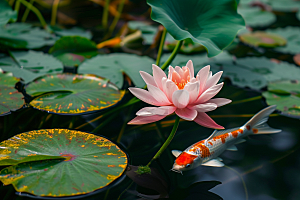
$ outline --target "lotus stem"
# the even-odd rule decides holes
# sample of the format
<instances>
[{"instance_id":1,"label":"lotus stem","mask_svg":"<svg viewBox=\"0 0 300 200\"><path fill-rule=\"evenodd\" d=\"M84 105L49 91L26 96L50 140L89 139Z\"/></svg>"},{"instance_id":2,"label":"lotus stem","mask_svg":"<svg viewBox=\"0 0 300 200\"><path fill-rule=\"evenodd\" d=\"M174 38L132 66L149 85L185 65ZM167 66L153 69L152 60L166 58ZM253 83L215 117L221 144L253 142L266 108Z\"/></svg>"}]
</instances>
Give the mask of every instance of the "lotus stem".
<instances>
[{"instance_id":1,"label":"lotus stem","mask_svg":"<svg viewBox=\"0 0 300 200\"><path fill-rule=\"evenodd\" d=\"M56 24L56 19L57 13L59 2L61 0L54 0L53 3L52 9L51 22L50 24L53 26Z\"/></svg>"},{"instance_id":2,"label":"lotus stem","mask_svg":"<svg viewBox=\"0 0 300 200\"><path fill-rule=\"evenodd\" d=\"M179 118L176 114L176 119L171 132L169 136L165 142L159 150L147 165L148 166L150 165L152 161L158 158L159 158L159 157L168 146L174 137L176 132L179 125L180 117Z\"/></svg>"},{"instance_id":3,"label":"lotus stem","mask_svg":"<svg viewBox=\"0 0 300 200\"><path fill-rule=\"evenodd\" d=\"M109 28L108 32L107 37L104 38L109 38L113 32L115 28L115 27L117 24L120 18L125 2L125 0L122 0L119 5L117 14L116 15L110 27Z\"/></svg>"},{"instance_id":4,"label":"lotus stem","mask_svg":"<svg viewBox=\"0 0 300 200\"><path fill-rule=\"evenodd\" d=\"M23 22L25 22L27 18L30 11L31 6L32 7L35 0L30 0L29 5L30 3L30 7L27 7L25 11L21 20Z\"/></svg>"},{"instance_id":5,"label":"lotus stem","mask_svg":"<svg viewBox=\"0 0 300 200\"><path fill-rule=\"evenodd\" d=\"M166 28L164 28L161 38L160 44L158 52L156 61L156 65L159 66L160 64L160 62L162 54L164 44L166 36L167 31Z\"/></svg>"},{"instance_id":6,"label":"lotus stem","mask_svg":"<svg viewBox=\"0 0 300 200\"><path fill-rule=\"evenodd\" d=\"M161 69L164 71L171 63L176 56L178 52L178 51L182 45L183 44L183 40L180 41L179 40L175 47L172 53L168 59L163 65L162 67L161 65Z\"/></svg>"},{"instance_id":7,"label":"lotus stem","mask_svg":"<svg viewBox=\"0 0 300 200\"><path fill-rule=\"evenodd\" d=\"M20 7L20 2L21 1L17 0L15 4L15 8L14 9L17 13L18 15Z\"/></svg>"},{"instance_id":8,"label":"lotus stem","mask_svg":"<svg viewBox=\"0 0 300 200\"><path fill-rule=\"evenodd\" d=\"M102 22L102 26L105 28L107 28L108 17L109 9L110 0L105 0L105 4L103 12Z\"/></svg>"},{"instance_id":9,"label":"lotus stem","mask_svg":"<svg viewBox=\"0 0 300 200\"><path fill-rule=\"evenodd\" d=\"M47 24L46 23L42 15L38 9L31 4L24 0L18 0L17 2L23 3L22 4L33 12L35 13L39 20L42 26L45 28ZM16 6L15 9L16 11Z\"/></svg>"},{"instance_id":10,"label":"lotus stem","mask_svg":"<svg viewBox=\"0 0 300 200\"><path fill-rule=\"evenodd\" d=\"M231 103L230 105L237 104L241 103L248 102L261 99L263 97L261 96L255 96L257 97L253 97L241 100L237 101Z\"/></svg>"}]
</instances>

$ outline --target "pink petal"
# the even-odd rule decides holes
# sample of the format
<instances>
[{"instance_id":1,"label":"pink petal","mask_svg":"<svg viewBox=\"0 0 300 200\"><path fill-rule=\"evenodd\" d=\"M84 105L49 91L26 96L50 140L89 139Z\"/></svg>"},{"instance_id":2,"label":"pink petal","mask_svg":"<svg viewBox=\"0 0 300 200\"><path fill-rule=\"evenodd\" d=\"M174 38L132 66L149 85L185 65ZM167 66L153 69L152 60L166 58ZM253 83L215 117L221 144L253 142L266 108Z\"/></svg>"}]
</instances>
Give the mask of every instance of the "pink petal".
<instances>
[{"instance_id":1,"label":"pink petal","mask_svg":"<svg viewBox=\"0 0 300 200\"><path fill-rule=\"evenodd\" d=\"M215 85L211 87L201 94L199 98L193 103L195 104L199 104L207 101L214 97L221 89L223 85L223 82L217 85Z\"/></svg>"},{"instance_id":2,"label":"pink petal","mask_svg":"<svg viewBox=\"0 0 300 200\"><path fill-rule=\"evenodd\" d=\"M204 91L209 88L217 84L217 83L220 79L222 75L223 71L219 71L219 72L215 74L207 80L204 88Z\"/></svg>"},{"instance_id":3,"label":"pink petal","mask_svg":"<svg viewBox=\"0 0 300 200\"><path fill-rule=\"evenodd\" d=\"M217 105L218 107L228 104L232 102L230 99L222 98L214 98L216 99L211 99L206 102L207 103L213 103Z\"/></svg>"},{"instance_id":4,"label":"pink petal","mask_svg":"<svg viewBox=\"0 0 300 200\"><path fill-rule=\"evenodd\" d=\"M167 80L165 84L164 86L163 84L163 88L166 95L170 102L172 102L172 96L174 92L178 90L178 88L176 84L172 81L171 80Z\"/></svg>"},{"instance_id":5,"label":"pink petal","mask_svg":"<svg viewBox=\"0 0 300 200\"><path fill-rule=\"evenodd\" d=\"M189 104L190 104L197 100L198 97L200 84L199 81L193 83L189 82L185 85L184 90L187 90L189 93Z\"/></svg>"},{"instance_id":6,"label":"pink petal","mask_svg":"<svg viewBox=\"0 0 300 200\"><path fill-rule=\"evenodd\" d=\"M153 76L157 86L158 86L159 89L163 90L161 81L163 77L167 78L166 75L163 70L154 64L152 66L153 72Z\"/></svg>"},{"instance_id":7,"label":"pink petal","mask_svg":"<svg viewBox=\"0 0 300 200\"><path fill-rule=\"evenodd\" d=\"M175 70L174 69L172 66L169 66L168 79L171 80L172 80L172 75Z\"/></svg>"},{"instance_id":8,"label":"pink petal","mask_svg":"<svg viewBox=\"0 0 300 200\"><path fill-rule=\"evenodd\" d=\"M175 107L176 106L178 108L184 108L188 105L189 101L189 92L185 90L178 90L174 92L172 96L172 101Z\"/></svg>"},{"instance_id":9,"label":"pink petal","mask_svg":"<svg viewBox=\"0 0 300 200\"><path fill-rule=\"evenodd\" d=\"M192 121L196 118L197 114L197 111L196 110L192 110L187 108L183 108L181 109L176 109L175 113L180 117L183 119L187 120Z\"/></svg>"},{"instance_id":10,"label":"pink petal","mask_svg":"<svg viewBox=\"0 0 300 200\"><path fill-rule=\"evenodd\" d=\"M160 104L148 91L138 88L131 87L130 89L129 87L129 91L138 98L143 101L149 104L153 105L160 106Z\"/></svg>"},{"instance_id":11,"label":"pink petal","mask_svg":"<svg viewBox=\"0 0 300 200\"><path fill-rule=\"evenodd\" d=\"M149 93L150 93L152 97L156 99L159 104L159 106L161 106L170 105L171 103L168 99L163 91L156 87L152 85L147 85Z\"/></svg>"},{"instance_id":12,"label":"pink petal","mask_svg":"<svg viewBox=\"0 0 300 200\"><path fill-rule=\"evenodd\" d=\"M183 76L184 71L182 70L183 69L178 66L177 67L176 65L175 70L180 76L180 77L184 77Z\"/></svg>"},{"instance_id":13,"label":"pink petal","mask_svg":"<svg viewBox=\"0 0 300 200\"><path fill-rule=\"evenodd\" d=\"M160 120L166 117L167 116L159 115L153 115L151 116L138 116L133 119L129 122L126 124L145 124L155 122Z\"/></svg>"},{"instance_id":14,"label":"pink petal","mask_svg":"<svg viewBox=\"0 0 300 200\"><path fill-rule=\"evenodd\" d=\"M194 69L193 64L191 60L189 60L186 65L186 67L190 68L189 69L190 75L191 80L194 76Z\"/></svg>"},{"instance_id":15,"label":"pink petal","mask_svg":"<svg viewBox=\"0 0 300 200\"><path fill-rule=\"evenodd\" d=\"M170 79L174 82L181 83L181 76L175 71L173 71L172 75L172 79Z\"/></svg>"},{"instance_id":16,"label":"pink petal","mask_svg":"<svg viewBox=\"0 0 300 200\"><path fill-rule=\"evenodd\" d=\"M225 128L219 125L205 113L203 112L198 112L197 117L193 120L197 123L202 126L215 129L223 129Z\"/></svg>"},{"instance_id":17,"label":"pink petal","mask_svg":"<svg viewBox=\"0 0 300 200\"><path fill-rule=\"evenodd\" d=\"M162 106L160 107L145 107L140 110L136 113L136 115L140 116L144 116L161 115L169 115L173 113L176 109L176 107L172 106Z\"/></svg>"},{"instance_id":18,"label":"pink petal","mask_svg":"<svg viewBox=\"0 0 300 200\"><path fill-rule=\"evenodd\" d=\"M162 90L166 95L166 88L165 85L166 87L166 82L168 79L164 77L162 79L162 86L163 90Z\"/></svg>"},{"instance_id":19,"label":"pink petal","mask_svg":"<svg viewBox=\"0 0 300 200\"><path fill-rule=\"evenodd\" d=\"M142 71L140 71L140 74L147 85L152 85L157 87L156 83L155 83L154 79L151 75L146 72Z\"/></svg>"},{"instance_id":20,"label":"pink petal","mask_svg":"<svg viewBox=\"0 0 300 200\"><path fill-rule=\"evenodd\" d=\"M188 108L195 110L197 110L199 112L208 112L216 109L217 107L217 105L213 103L203 103L205 104L200 104L193 106L189 106Z\"/></svg>"},{"instance_id":21,"label":"pink petal","mask_svg":"<svg viewBox=\"0 0 300 200\"><path fill-rule=\"evenodd\" d=\"M210 65L208 65L204 67L200 70L199 71L197 75L197 80L200 82L200 86L199 93L203 93L202 92L205 86L207 78L209 73L210 67Z\"/></svg>"}]
</instances>

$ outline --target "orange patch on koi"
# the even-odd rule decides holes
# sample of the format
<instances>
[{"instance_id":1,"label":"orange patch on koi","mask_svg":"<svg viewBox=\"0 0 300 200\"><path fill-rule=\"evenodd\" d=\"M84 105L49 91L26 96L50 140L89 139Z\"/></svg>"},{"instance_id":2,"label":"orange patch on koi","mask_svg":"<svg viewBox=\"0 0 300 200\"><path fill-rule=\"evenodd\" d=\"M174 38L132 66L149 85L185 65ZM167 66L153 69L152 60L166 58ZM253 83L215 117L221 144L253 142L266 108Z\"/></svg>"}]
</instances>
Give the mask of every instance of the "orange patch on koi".
<instances>
[{"instance_id":1,"label":"orange patch on koi","mask_svg":"<svg viewBox=\"0 0 300 200\"><path fill-rule=\"evenodd\" d=\"M252 130L254 134L258 133L258 129L252 129Z\"/></svg>"},{"instance_id":2,"label":"orange patch on koi","mask_svg":"<svg viewBox=\"0 0 300 200\"><path fill-rule=\"evenodd\" d=\"M231 132L232 136L235 138L237 138L239 133L239 130L234 130L236 131Z\"/></svg>"},{"instance_id":3,"label":"orange patch on koi","mask_svg":"<svg viewBox=\"0 0 300 200\"><path fill-rule=\"evenodd\" d=\"M198 157L196 155L192 155L185 152L184 152L179 156L178 156L176 160L175 159L176 164L181 165L185 165L193 162L194 159Z\"/></svg>"},{"instance_id":4,"label":"orange patch on koi","mask_svg":"<svg viewBox=\"0 0 300 200\"><path fill-rule=\"evenodd\" d=\"M248 130L250 130L250 125L247 125L246 128Z\"/></svg>"},{"instance_id":5,"label":"orange patch on koi","mask_svg":"<svg viewBox=\"0 0 300 200\"><path fill-rule=\"evenodd\" d=\"M225 141L225 140L229 135L230 134L227 133L223 134L219 136L214 137L213 139L214 141L218 139L222 139L221 140L224 145Z\"/></svg>"}]
</instances>

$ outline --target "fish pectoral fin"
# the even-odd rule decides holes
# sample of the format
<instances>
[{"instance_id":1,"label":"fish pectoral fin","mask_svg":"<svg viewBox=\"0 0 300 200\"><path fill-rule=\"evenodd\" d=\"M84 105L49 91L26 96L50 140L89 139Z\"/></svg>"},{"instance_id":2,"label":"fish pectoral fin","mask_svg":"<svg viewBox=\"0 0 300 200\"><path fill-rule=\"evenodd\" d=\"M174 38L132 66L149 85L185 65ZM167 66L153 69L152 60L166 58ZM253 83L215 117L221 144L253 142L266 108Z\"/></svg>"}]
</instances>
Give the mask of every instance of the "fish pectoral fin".
<instances>
[{"instance_id":1,"label":"fish pectoral fin","mask_svg":"<svg viewBox=\"0 0 300 200\"><path fill-rule=\"evenodd\" d=\"M172 150L172 154L176 157L178 157L182 152L183 151L176 150Z\"/></svg>"},{"instance_id":2,"label":"fish pectoral fin","mask_svg":"<svg viewBox=\"0 0 300 200\"><path fill-rule=\"evenodd\" d=\"M237 147L233 145L229 147L225 150L234 151L238 151Z\"/></svg>"},{"instance_id":3,"label":"fish pectoral fin","mask_svg":"<svg viewBox=\"0 0 300 200\"><path fill-rule=\"evenodd\" d=\"M223 161L223 159L219 157L215 158L220 161Z\"/></svg>"},{"instance_id":4,"label":"fish pectoral fin","mask_svg":"<svg viewBox=\"0 0 300 200\"><path fill-rule=\"evenodd\" d=\"M224 163L223 163L217 159L213 159L211 160L210 160L202 164L202 165L206 166L217 167L223 167L224 165Z\"/></svg>"},{"instance_id":5,"label":"fish pectoral fin","mask_svg":"<svg viewBox=\"0 0 300 200\"><path fill-rule=\"evenodd\" d=\"M247 141L245 139L241 139L239 140L234 144L239 144Z\"/></svg>"}]
</instances>

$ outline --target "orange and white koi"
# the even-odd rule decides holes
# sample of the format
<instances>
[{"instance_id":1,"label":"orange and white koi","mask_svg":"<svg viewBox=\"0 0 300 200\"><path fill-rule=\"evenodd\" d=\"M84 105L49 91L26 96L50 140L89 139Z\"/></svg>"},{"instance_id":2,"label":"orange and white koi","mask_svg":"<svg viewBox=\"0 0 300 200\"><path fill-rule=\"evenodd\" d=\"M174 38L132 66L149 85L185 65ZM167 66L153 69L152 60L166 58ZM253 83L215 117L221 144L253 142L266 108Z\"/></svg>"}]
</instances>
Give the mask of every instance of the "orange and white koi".
<instances>
[{"instance_id":1,"label":"orange and white koi","mask_svg":"<svg viewBox=\"0 0 300 200\"><path fill-rule=\"evenodd\" d=\"M267 125L267 121L271 113L276 109L275 105L267 107L259 112L254 116L243 126L231 129L220 130L216 130L206 139L200 141L192 145L182 152L177 150L173 150L172 152L175 157L177 157L171 170L180 173L183 171L192 169L201 165L219 167L223 167L222 159L217 157L226 150L236 151L238 149L234 145L245 141L244 137L254 134L269 134L281 132L282 131L278 129L274 129Z\"/></svg>"}]
</instances>

